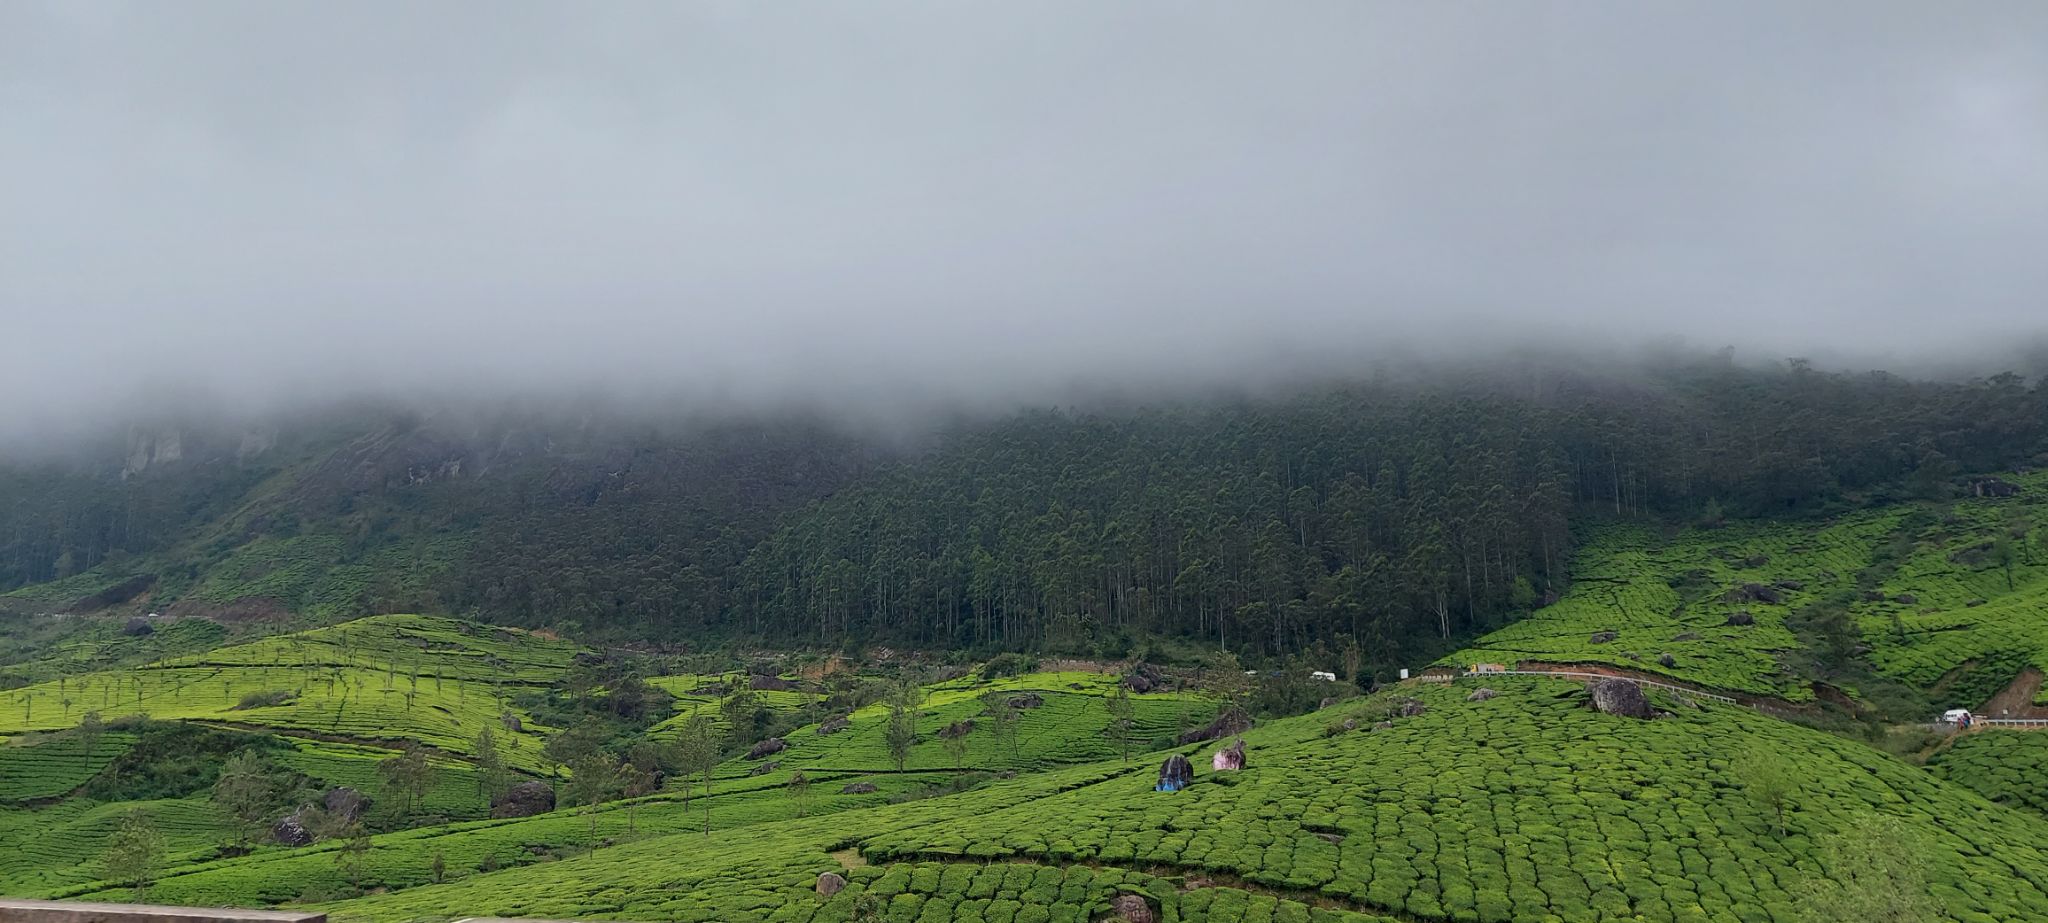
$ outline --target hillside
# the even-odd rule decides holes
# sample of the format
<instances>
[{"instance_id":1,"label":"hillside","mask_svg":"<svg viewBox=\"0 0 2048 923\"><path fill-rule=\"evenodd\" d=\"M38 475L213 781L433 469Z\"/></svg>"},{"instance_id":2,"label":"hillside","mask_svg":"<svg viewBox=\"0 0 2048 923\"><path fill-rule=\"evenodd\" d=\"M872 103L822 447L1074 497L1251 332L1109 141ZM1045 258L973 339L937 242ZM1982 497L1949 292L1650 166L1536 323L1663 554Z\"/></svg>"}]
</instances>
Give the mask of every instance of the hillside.
<instances>
[{"instance_id":1,"label":"hillside","mask_svg":"<svg viewBox=\"0 0 2048 923\"><path fill-rule=\"evenodd\" d=\"M2048 825L2031 784L2038 733L1991 730L1944 742L1926 769L1850 740L1738 706L1653 693L1663 717L1646 721L1595 712L1580 682L1518 676L1404 684L1359 698L1328 682L1334 702L1307 715L1266 720L1247 733L1249 768L1236 774L1209 771L1210 744L1175 746L1172 738L1216 713L1214 693L1193 687L1119 695L1116 674L1060 671L926 680L907 713L911 742L898 759L889 742L895 707L887 698L844 711L838 700L863 674L837 673L824 685L761 676L762 692L735 691L735 674L666 673L645 683L670 701L612 744L624 755L642 739L680 743L689 717L719 722L727 745L708 782L680 773L646 796L574 802L575 776L528 764L564 797L559 809L529 817L485 819L484 779L448 723L497 722L497 711L465 708L455 685L518 686L553 692L518 699L560 714L593 659L567 643L475 623L406 616L363 620L65 682L89 698L120 675L212 670L254 687L291 677L310 693L338 668L392 681L313 695L306 710L253 708L209 744L176 729L221 726L217 695L165 700L175 683L145 681L144 703L178 724L114 725L98 736L17 728L0 766L0 894L122 900L100 859L128 811L147 810L165 844L149 899L197 905L320 905L341 921L435 921L473 915L640 920L1097 920L1119 896L1141 896L1167 920L1319 920L1372 922L1806 921L1826 890L1880 862L1932 899L1933 920L2024 921L2048 899ZM147 752L214 753L249 747L320 786L345 785L374 794L375 830L295 848L261 842L240 855L233 820L177 770L142 772ZM347 693L381 703L379 741L448 741L416 814L403 817L379 770L396 752L317 728ZM1197 783L1179 794L1151 790L1160 760L1176 751L1198 759ZM730 720L756 710L787 746L754 760ZM428 717L401 704L418 672L418 699L448 706ZM847 888L825 899L813 887L822 872L843 874ZM1208 686L1235 673L1181 673ZM1898 844L1889 854L1857 846L1875 838ZM1003 723L990 702L1021 703Z\"/></svg>"},{"instance_id":2,"label":"hillside","mask_svg":"<svg viewBox=\"0 0 2048 923\"><path fill-rule=\"evenodd\" d=\"M956 796L861 811L857 823L838 816L752 824L743 838L710 840L696 832L656 836L576 858L344 902L328 908L341 920L428 920L472 914L631 919L846 920L872 905L883 918L914 920L1094 919L1117 893L1139 893L1177 920L1792 920L1808 882L1843 875L1841 843L1879 814L1908 830L1942 920L2027 920L2048 898L2048 825L1855 744L1731 707L1664 702L1672 717L1646 723L1587 710L1576 683L1517 679L1494 683L1498 697L1468 703L1469 686L1416 689L1427 711L1373 732L1390 699L1367 700L1253 731L1250 768L1237 775L1208 774L1179 795L1150 791L1156 760L1105 763L1020 778ZM1779 761L1791 781L1782 822L1755 789L1758 760ZM849 888L826 900L813 893L813 879L827 870L846 874ZM1326 735L1323 728L1348 717L1360 727Z\"/></svg>"},{"instance_id":3,"label":"hillside","mask_svg":"<svg viewBox=\"0 0 2048 923\"><path fill-rule=\"evenodd\" d=\"M1702 687L1802 702L1815 698L1817 681L1860 696L1858 670L1935 699L1993 714L2025 714L2048 701L2040 696L2039 675L2048 665L2048 472L1979 479L2010 496L1967 496L1952 503L1907 503L1866 509L1812 524L1744 520L1666 530L1644 525L1589 526L1571 589L1558 602L1442 661L1447 667L1480 663L1597 664L1664 676Z\"/></svg>"},{"instance_id":4,"label":"hillside","mask_svg":"<svg viewBox=\"0 0 2048 923\"><path fill-rule=\"evenodd\" d=\"M419 610L563 631L592 643L839 645L877 642L924 649L1037 650L1115 658L1156 637L1277 657L1355 646L1379 677L1512 621L1565 589L1578 534L1597 517L1649 524L1729 517L1801 518L1955 493L1970 474L2037 464L2048 451L2048 389L2008 376L1958 383L1818 371L1803 363L1753 368L1701 356L1654 363L1576 363L1521 357L1485 367L1426 368L1263 394L933 419L911 433L856 432L804 415L696 419L592 402L543 408L338 405L274 420L192 418L147 421L59 451L0 454L0 639L55 631L36 617L70 612L114 620L153 611L207 617L231 626L300 624Z\"/></svg>"},{"instance_id":5,"label":"hillside","mask_svg":"<svg viewBox=\"0 0 2048 923\"><path fill-rule=\"evenodd\" d=\"M515 630L413 616L385 616L152 662L130 669L91 673L0 692L0 736L73 728L85 711L278 729L364 741L418 741L448 752L467 752L481 728L497 728L509 762L532 769L547 728L510 704L513 692L545 686L566 674L576 647ZM519 732L502 726L508 713L522 722Z\"/></svg>"}]
</instances>

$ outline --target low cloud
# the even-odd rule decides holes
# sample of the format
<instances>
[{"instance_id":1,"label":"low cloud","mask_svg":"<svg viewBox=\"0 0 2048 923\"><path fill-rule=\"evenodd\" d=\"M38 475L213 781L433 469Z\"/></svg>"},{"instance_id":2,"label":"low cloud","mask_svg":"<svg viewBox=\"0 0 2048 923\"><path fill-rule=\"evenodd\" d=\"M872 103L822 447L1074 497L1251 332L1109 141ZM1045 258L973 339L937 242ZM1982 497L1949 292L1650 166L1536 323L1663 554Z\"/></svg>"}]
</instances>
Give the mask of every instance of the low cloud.
<instances>
[{"instance_id":1,"label":"low cloud","mask_svg":"<svg viewBox=\"0 0 2048 923\"><path fill-rule=\"evenodd\" d=\"M1953 9L1922 3L1690 4L1389 2L924 4L66 3L0 5L0 430L34 431L188 393L258 407L339 394L547 393L594 389L740 407L800 403L849 407L984 406L1054 399L1077 388L1163 388L1271 381L1393 351L1444 356L1530 343L1738 345L1746 354L1842 356L1883 364L1955 359L2038 335L2048 283L2048 5L2013 1Z\"/></svg>"}]
</instances>

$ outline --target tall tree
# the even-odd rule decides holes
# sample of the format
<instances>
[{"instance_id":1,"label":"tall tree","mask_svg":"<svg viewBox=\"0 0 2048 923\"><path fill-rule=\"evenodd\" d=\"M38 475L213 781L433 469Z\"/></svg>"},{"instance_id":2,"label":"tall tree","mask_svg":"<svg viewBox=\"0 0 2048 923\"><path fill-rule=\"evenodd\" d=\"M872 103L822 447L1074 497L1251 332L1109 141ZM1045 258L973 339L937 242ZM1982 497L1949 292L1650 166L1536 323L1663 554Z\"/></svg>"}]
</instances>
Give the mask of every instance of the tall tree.
<instances>
[{"instance_id":1,"label":"tall tree","mask_svg":"<svg viewBox=\"0 0 2048 923\"><path fill-rule=\"evenodd\" d=\"M145 899L154 879L163 851L163 841L149 813L137 807L124 813L108 841L104 858L104 864L108 879L130 887L137 901Z\"/></svg>"},{"instance_id":2,"label":"tall tree","mask_svg":"<svg viewBox=\"0 0 2048 923\"><path fill-rule=\"evenodd\" d=\"M915 724L916 714L915 698L917 687L907 681L898 685L891 698L888 721L885 731L885 739L891 759L899 772L905 769L916 740Z\"/></svg>"},{"instance_id":3,"label":"tall tree","mask_svg":"<svg viewBox=\"0 0 2048 923\"><path fill-rule=\"evenodd\" d=\"M433 770L425 749L416 743L409 743L397 754L378 763L378 773L386 794L399 800L401 817L409 819L423 801L432 781Z\"/></svg>"},{"instance_id":4,"label":"tall tree","mask_svg":"<svg viewBox=\"0 0 2048 923\"><path fill-rule=\"evenodd\" d=\"M278 781L281 770L252 749L245 749L231 755L222 765L211 794L212 800L236 820L236 845L245 847L259 837L280 793Z\"/></svg>"}]
</instances>

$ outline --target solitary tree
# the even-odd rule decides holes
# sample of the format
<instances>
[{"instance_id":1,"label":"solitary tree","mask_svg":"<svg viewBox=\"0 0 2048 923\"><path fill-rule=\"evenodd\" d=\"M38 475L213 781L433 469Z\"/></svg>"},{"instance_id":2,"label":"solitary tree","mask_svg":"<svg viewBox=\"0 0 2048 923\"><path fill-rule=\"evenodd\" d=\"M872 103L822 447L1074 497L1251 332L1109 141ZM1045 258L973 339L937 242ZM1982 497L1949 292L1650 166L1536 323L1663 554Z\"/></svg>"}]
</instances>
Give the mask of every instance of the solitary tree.
<instances>
[{"instance_id":1,"label":"solitary tree","mask_svg":"<svg viewBox=\"0 0 2048 923\"><path fill-rule=\"evenodd\" d=\"M889 720L885 732L885 737L891 759L899 772L905 770L915 738L915 711L913 703L914 687L906 683L898 689L890 704Z\"/></svg>"},{"instance_id":2,"label":"solitary tree","mask_svg":"<svg viewBox=\"0 0 2048 923\"><path fill-rule=\"evenodd\" d=\"M1124 761L1129 761L1131 740L1134 723L1134 706L1125 686L1119 682L1107 698L1106 704L1110 719L1108 731L1117 742Z\"/></svg>"},{"instance_id":3,"label":"solitary tree","mask_svg":"<svg viewBox=\"0 0 2048 923\"><path fill-rule=\"evenodd\" d=\"M710 834L711 820L709 799L712 775L718 761L717 733L709 720L701 715L693 715L684 725L675 745L674 761L683 778L684 805L687 810L692 775L700 776L705 788L704 812L705 816L705 834Z\"/></svg>"},{"instance_id":4,"label":"solitary tree","mask_svg":"<svg viewBox=\"0 0 2048 923\"><path fill-rule=\"evenodd\" d=\"M629 834L636 833L635 812L637 804L634 800L653 793L658 787L656 774L649 768L629 759L619 761L615 771L616 789L621 796L628 799L624 805Z\"/></svg>"},{"instance_id":5,"label":"solitary tree","mask_svg":"<svg viewBox=\"0 0 2048 923\"><path fill-rule=\"evenodd\" d=\"M83 768L90 769L92 753L104 733L105 727L99 711L87 711L76 729L81 743Z\"/></svg>"},{"instance_id":6,"label":"solitary tree","mask_svg":"<svg viewBox=\"0 0 2048 923\"><path fill-rule=\"evenodd\" d=\"M786 784L786 788L795 804L797 809L797 816L802 818L806 815L809 802L810 782L800 768L794 772Z\"/></svg>"},{"instance_id":7,"label":"solitary tree","mask_svg":"<svg viewBox=\"0 0 2048 923\"><path fill-rule=\"evenodd\" d=\"M386 793L400 799L402 817L410 818L416 806L423 801L431 780L432 769L425 750L415 743L409 743L400 753L379 763L378 771Z\"/></svg>"},{"instance_id":8,"label":"solitary tree","mask_svg":"<svg viewBox=\"0 0 2048 923\"><path fill-rule=\"evenodd\" d=\"M612 795L619 780L619 765L615 757L601 749L594 749L578 757L570 767L572 775L569 788L572 799L582 806L589 822L591 838L596 839L597 806Z\"/></svg>"},{"instance_id":9,"label":"solitary tree","mask_svg":"<svg viewBox=\"0 0 2048 923\"><path fill-rule=\"evenodd\" d=\"M1786 835L1786 813L1796 789L1790 771L1783 761L1774 754L1761 749L1752 749L1737 762L1734 774L1743 781L1745 792L1758 807L1773 818L1777 833L1781 838Z\"/></svg>"},{"instance_id":10,"label":"solitary tree","mask_svg":"<svg viewBox=\"0 0 2048 923\"><path fill-rule=\"evenodd\" d=\"M223 764L212 793L212 800L236 820L237 844L245 846L259 835L278 793L274 768L253 750L243 750L229 757Z\"/></svg>"},{"instance_id":11,"label":"solitary tree","mask_svg":"<svg viewBox=\"0 0 2048 923\"><path fill-rule=\"evenodd\" d=\"M359 821L347 821L337 828L337 833L345 838L340 848L335 851L334 858L337 867L349 881L352 887L360 892L368 872L369 858L373 843L365 826Z\"/></svg>"},{"instance_id":12,"label":"solitary tree","mask_svg":"<svg viewBox=\"0 0 2048 923\"><path fill-rule=\"evenodd\" d=\"M1012 705L1008 694L997 690L990 690L982 693L981 700L984 710L991 722L991 734L999 745L1009 750L1014 758L1017 754L1018 726L1021 716L1019 709Z\"/></svg>"},{"instance_id":13,"label":"solitary tree","mask_svg":"<svg viewBox=\"0 0 2048 923\"><path fill-rule=\"evenodd\" d=\"M964 768L964 760L969 750L969 739L973 722L963 721L948 726L940 734L943 747L957 771Z\"/></svg>"},{"instance_id":14,"label":"solitary tree","mask_svg":"<svg viewBox=\"0 0 2048 923\"><path fill-rule=\"evenodd\" d=\"M488 725L479 731L473 746L477 770L477 791L487 805L509 786L508 771L493 730Z\"/></svg>"},{"instance_id":15,"label":"solitary tree","mask_svg":"<svg viewBox=\"0 0 2048 923\"><path fill-rule=\"evenodd\" d=\"M139 808L130 810L121 817L106 849L104 862L109 879L133 888L137 901L144 900L151 885L163 849L161 837L147 812Z\"/></svg>"}]
</instances>

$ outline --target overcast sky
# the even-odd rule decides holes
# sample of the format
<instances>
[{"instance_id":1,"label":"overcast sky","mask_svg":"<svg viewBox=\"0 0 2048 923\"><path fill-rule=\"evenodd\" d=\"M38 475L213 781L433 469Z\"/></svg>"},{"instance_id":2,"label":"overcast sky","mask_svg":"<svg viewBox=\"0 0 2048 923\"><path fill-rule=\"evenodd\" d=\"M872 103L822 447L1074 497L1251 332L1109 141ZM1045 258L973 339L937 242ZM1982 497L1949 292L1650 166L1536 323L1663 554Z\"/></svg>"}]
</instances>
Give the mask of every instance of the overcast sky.
<instances>
[{"instance_id":1,"label":"overcast sky","mask_svg":"<svg viewBox=\"0 0 2048 923\"><path fill-rule=\"evenodd\" d=\"M1448 350L1540 333L1683 341L1777 356L1844 348L1898 357L2048 329L2048 2L1810 2L1197 2L467 3L6 2L0 16L0 420L11 426L193 382L239 396L366 388L557 387L597 381L729 398L1043 397L1070 382L1239 377L1389 344Z\"/></svg>"}]
</instances>

